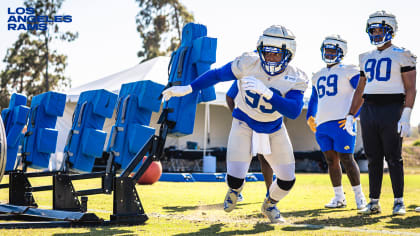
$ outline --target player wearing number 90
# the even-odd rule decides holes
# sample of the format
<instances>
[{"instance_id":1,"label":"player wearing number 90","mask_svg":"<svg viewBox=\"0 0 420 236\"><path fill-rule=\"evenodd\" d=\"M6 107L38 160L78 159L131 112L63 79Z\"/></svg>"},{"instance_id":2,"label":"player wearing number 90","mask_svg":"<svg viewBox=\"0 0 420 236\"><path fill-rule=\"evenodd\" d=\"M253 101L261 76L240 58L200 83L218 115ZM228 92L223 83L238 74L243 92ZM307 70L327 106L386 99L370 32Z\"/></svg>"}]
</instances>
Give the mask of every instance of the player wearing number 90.
<instances>
[{"instance_id":1,"label":"player wearing number 90","mask_svg":"<svg viewBox=\"0 0 420 236\"><path fill-rule=\"evenodd\" d=\"M266 29L260 37L257 44L257 52L244 53L233 61L218 69L209 70L187 86L175 86L162 91L165 101L174 96L183 96L190 93L210 86L222 81L238 80L238 93L236 97L231 131L229 137L227 151L227 183L229 188L224 201L224 211L229 212L235 208L238 196L243 188L247 172L252 158L252 154L257 153L263 154L275 173L277 178L270 186L269 195L264 201L262 207L262 213L268 217L272 223L284 222L276 205L276 203L288 194L295 182L295 162L291 143L283 123L283 116L295 119L301 112L303 105L303 93L307 87L308 79L304 72L288 64L295 55L296 49L295 38L291 31L280 25L275 25Z\"/></svg>"},{"instance_id":2,"label":"player wearing number 90","mask_svg":"<svg viewBox=\"0 0 420 236\"><path fill-rule=\"evenodd\" d=\"M346 129L350 134L354 134L351 128L353 124L353 116L363 103L360 115L364 149L369 162L369 179L370 203L358 213L367 214L373 214L381 212L379 200L383 175L383 161L384 155L388 164L394 196L393 215L405 215L405 207L403 201L404 180L403 161L401 155L402 137L408 136L410 127L410 117L416 94L416 57L406 49L394 46L391 41L397 31L397 22L395 16L385 11L377 11L368 17L366 31L370 38L371 43L378 48L374 50L359 55L360 71L360 81L353 97L351 108L346 118Z\"/></svg>"},{"instance_id":3,"label":"player wearing number 90","mask_svg":"<svg viewBox=\"0 0 420 236\"><path fill-rule=\"evenodd\" d=\"M312 93L308 106L307 119L308 124L313 132L315 131L316 139L327 161L330 178L334 189L335 195L330 202L324 206L330 208L341 208L347 205L341 182L342 173L340 163L341 162L345 168L346 172L354 191L357 209L365 208L366 202L360 183L360 171L353 157L355 142L355 137L347 133L344 127L345 123L345 119L351 104L351 100L359 79L359 69L355 66L342 64L341 61L347 53L347 42L338 35L332 35L326 37L323 41L321 47L321 54L326 66L313 75L312 84L313 84ZM354 131L356 127L352 127Z\"/></svg>"}]
</instances>

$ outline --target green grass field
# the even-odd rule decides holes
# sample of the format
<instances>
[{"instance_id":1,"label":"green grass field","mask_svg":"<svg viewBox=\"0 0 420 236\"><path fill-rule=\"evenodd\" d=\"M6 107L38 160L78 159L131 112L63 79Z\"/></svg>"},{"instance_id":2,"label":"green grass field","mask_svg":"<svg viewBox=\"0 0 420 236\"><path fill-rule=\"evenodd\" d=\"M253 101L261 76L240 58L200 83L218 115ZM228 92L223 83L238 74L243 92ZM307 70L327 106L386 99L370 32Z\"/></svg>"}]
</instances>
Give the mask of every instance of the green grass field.
<instances>
[{"instance_id":1,"label":"green grass field","mask_svg":"<svg viewBox=\"0 0 420 236\"><path fill-rule=\"evenodd\" d=\"M244 202L239 203L236 209L230 213L224 213L222 204L227 188L225 183L179 183L159 182L150 186L138 186L137 189L146 213L150 218L144 225L83 228L29 229L1 230L0 235L151 235L298 235L420 235L420 213L415 213L414 208L420 205L420 175L405 175L405 202L407 209L407 215L395 217L391 216L393 199L389 175L384 176L381 199L382 213L377 215L369 216L363 216L357 215L353 192L347 178L342 178L348 204L347 208L339 209L326 209L322 206L331 199L333 193L327 174L297 174L296 184L289 195L279 203L279 208L288 223L279 225L268 224L268 220L260 212L260 208L265 195L265 186L263 182L247 182L243 192L245 198ZM89 196L88 210L107 220L112 210L112 195ZM48 209L51 205L51 192L35 193L36 200L41 207ZM99 186L99 181L76 181L76 189L85 189ZM362 174L362 183L366 196L368 193L368 174ZM6 190L0 190L0 200L6 203L8 196ZM33 185L40 184L47 184L48 179L40 178L35 180Z\"/></svg>"}]
</instances>

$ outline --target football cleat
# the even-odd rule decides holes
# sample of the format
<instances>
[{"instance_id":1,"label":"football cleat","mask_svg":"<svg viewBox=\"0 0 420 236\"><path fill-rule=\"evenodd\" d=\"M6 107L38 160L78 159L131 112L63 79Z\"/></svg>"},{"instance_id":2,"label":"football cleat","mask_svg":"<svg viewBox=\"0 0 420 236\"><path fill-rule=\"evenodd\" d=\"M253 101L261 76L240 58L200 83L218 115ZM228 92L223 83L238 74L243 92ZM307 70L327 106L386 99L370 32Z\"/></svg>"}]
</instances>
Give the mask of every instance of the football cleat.
<instances>
[{"instance_id":1,"label":"football cleat","mask_svg":"<svg viewBox=\"0 0 420 236\"><path fill-rule=\"evenodd\" d=\"M265 198L261 210L263 215L264 215L269 218L270 222L273 223L284 223L285 221L283 217L281 215L279 210L276 205L276 203L270 203L272 202L268 199L270 198Z\"/></svg>"},{"instance_id":2,"label":"football cleat","mask_svg":"<svg viewBox=\"0 0 420 236\"><path fill-rule=\"evenodd\" d=\"M227 212L231 212L235 207L238 200L238 196L240 195L241 188L238 192L238 190L234 190L230 188L229 189L226 195L224 202L224 211Z\"/></svg>"},{"instance_id":3,"label":"football cleat","mask_svg":"<svg viewBox=\"0 0 420 236\"><path fill-rule=\"evenodd\" d=\"M329 202L331 203L325 204L326 209L327 208L342 208L346 207L347 203L346 205L346 200L345 198L341 199L339 199L336 197L335 197Z\"/></svg>"},{"instance_id":4,"label":"football cleat","mask_svg":"<svg viewBox=\"0 0 420 236\"><path fill-rule=\"evenodd\" d=\"M420 207L416 207L415 210L416 212L420 212Z\"/></svg>"},{"instance_id":5,"label":"football cleat","mask_svg":"<svg viewBox=\"0 0 420 236\"><path fill-rule=\"evenodd\" d=\"M396 201L395 203L394 201L393 211L393 215L405 215L406 212L404 203L400 201Z\"/></svg>"},{"instance_id":6,"label":"football cleat","mask_svg":"<svg viewBox=\"0 0 420 236\"><path fill-rule=\"evenodd\" d=\"M364 195L362 194L361 196L357 196L355 200L356 200L357 211L358 210L360 210L366 207L367 203L367 202Z\"/></svg>"},{"instance_id":7,"label":"football cleat","mask_svg":"<svg viewBox=\"0 0 420 236\"><path fill-rule=\"evenodd\" d=\"M358 211L359 214L368 214L366 215L373 214L377 214L381 212L381 208L379 204L379 202L371 202L367 204L366 207Z\"/></svg>"}]
</instances>

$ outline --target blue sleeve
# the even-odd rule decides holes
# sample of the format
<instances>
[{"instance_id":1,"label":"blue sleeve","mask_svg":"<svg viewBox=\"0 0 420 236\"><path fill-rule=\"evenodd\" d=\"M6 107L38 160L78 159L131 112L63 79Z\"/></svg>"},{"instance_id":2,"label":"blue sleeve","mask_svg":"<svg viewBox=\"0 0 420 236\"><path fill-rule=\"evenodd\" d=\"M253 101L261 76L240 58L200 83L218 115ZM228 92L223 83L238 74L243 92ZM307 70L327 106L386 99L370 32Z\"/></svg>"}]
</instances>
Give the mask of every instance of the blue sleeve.
<instances>
[{"instance_id":1,"label":"blue sleeve","mask_svg":"<svg viewBox=\"0 0 420 236\"><path fill-rule=\"evenodd\" d=\"M273 108L285 116L292 119L296 119L300 114L302 110L303 106L303 97L304 95L302 91L298 90L290 90L286 95L284 99L281 95L277 94L279 93L273 92L272 98L268 101L272 104Z\"/></svg>"},{"instance_id":2,"label":"blue sleeve","mask_svg":"<svg viewBox=\"0 0 420 236\"><path fill-rule=\"evenodd\" d=\"M209 70L201 75L195 80L191 83L191 88L192 86L193 91L201 90L216 84L219 82L228 81L237 79L234 75L232 71L231 66L232 62L230 62L223 66L223 67L210 70Z\"/></svg>"},{"instance_id":3,"label":"blue sleeve","mask_svg":"<svg viewBox=\"0 0 420 236\"><path fill-rule=\"evenodd\" d=\"M351 78L349 82L350 82L351 86L355 89L356 89L360 78L360 73L356 75ZM356 113L354 117L358 117L360 114L361 108L360 108L357 113Z\"/></svg>"},{"instance_id":4,"label":"blue sleeve","mask_svg":"<svg viewBox=\"0 0 420 236\"><path fill-rule=\"evenodd\" d=\"M228 91L226 95L232 98L235 98L236 97L238 93L237 80L235 80L232 84L232 85Z\"/></svg>"},{"instance_id":5,"label":"blue sleeve","mask_svg":"<svg viewBox=\"0 0 420 236\"><path fill-rule=\"evenodd\" d=\"M355 90L357 87L360 76L360 73L356 75L351 78L349 82L350 82L351 85Z\"/></svg>"},{"instance_id":6,"label":"blue sleeve","mask_svg":"<svg viewBox=\"0 0 420 236\"><path fill-rule=\"evenodd\" d=\"M317 113L318 100L318 96L317 91L314 85L312 88L312 92L308 105L308 107L306 119L308 120L309 117L315 117Z\"/></svg>"}]
</instances>

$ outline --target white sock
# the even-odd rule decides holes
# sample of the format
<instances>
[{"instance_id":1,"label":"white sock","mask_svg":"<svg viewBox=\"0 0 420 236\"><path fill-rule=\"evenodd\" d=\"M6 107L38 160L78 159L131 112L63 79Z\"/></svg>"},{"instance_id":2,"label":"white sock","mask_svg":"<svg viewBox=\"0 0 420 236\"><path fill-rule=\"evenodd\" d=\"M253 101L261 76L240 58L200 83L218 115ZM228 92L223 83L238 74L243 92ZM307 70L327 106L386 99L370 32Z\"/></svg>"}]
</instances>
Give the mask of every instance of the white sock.
<instances>
[{"instance_id":1,"label":"white sock","mask_svg":"<svg viewBox=\"0 0 420 236\"><path fill-rule=\"evenodd\" d=\"M335 194L336 197L340 199L345 199L343 188L342 186L336 186L338 187L333 187Z\"/></svg>"},{"instance_id":2,"label":"white sock","mask_svg":"<svg viewBox=\"0 0 420 236\"><path fill-rule=\"evenodd\" d=\"M356 185L358 186L352 186L352 188L354 192L356 198L360 196L363 196L362 188L361 185Z\"/></svg>"},{"instance_id":3,"label":"white sock","mask_svg":"<svg viewBox=\"0 0 420 236\"><path fill-rule=\"evenodd\" d=\"M394 198L394 202L399 202L403 203L403 197L399 198Z\"/></svg>"},{"instance_id":4,"label":"white sock","mask_svg":"<svg viewBox=\"0 0 420 236\"><path fill-rule=\"evenodd\" d=\"M370 201L374 203L379 203L379 199L370 198Z\"/></svg>"}]
</instances>

